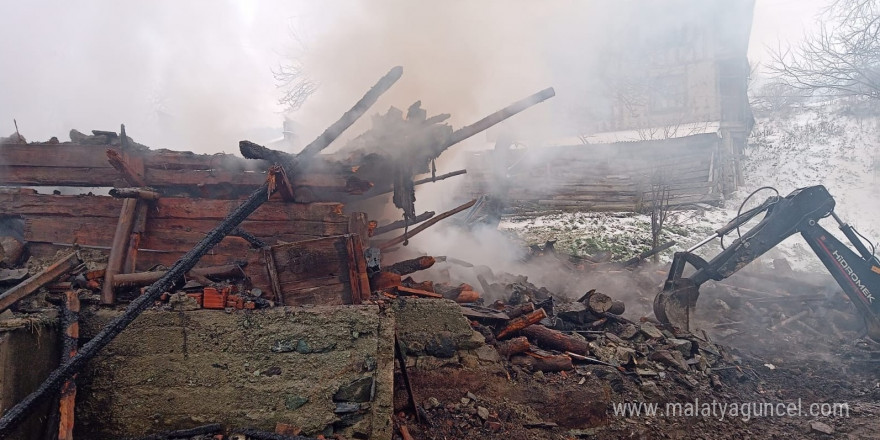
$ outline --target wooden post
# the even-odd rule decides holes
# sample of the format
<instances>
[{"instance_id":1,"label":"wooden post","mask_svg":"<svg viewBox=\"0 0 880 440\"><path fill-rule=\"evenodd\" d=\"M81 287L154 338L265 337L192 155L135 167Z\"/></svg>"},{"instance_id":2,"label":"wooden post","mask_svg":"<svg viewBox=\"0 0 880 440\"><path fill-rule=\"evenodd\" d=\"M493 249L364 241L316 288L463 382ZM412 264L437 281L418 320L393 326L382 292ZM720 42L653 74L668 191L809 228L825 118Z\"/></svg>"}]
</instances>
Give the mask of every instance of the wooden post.
<instances>
[{"instance_id":1,"label":"wooden post","mask_svg":"<svg viewBox=\"0 0 880 440\"><path fill-rule=\"evenodd\" d=\"M127 247L134 222L135 212L137 205L137 199L128 198L124 199L119 219L112 244L105 274L104 284L101 295L101 304L110 305L115 303L115 294L113 290L113 276L122 271L124 259L127 253Z\"/></svg>"},{"instance_id":2,"label":"wooden post","mask_svg":"<svg viewBox=\"0 0 880 440\"><path fill-rule=\"evenodd\" d=\"M75 291L69 290L65 292L65 304L63 320L64 324L64 340L62 358L62 363L66 362L71 358L76 355L78 348L79 329L78 322L80 307L79 299ZM62 384L59 406L60 421L58 428L58 440L73 440L75 400L77 390L75 380L76 374Z\"/></svg>"},{"instance_id":3,"label":"wooden post","mask_svg":"<svg viewBox=\"0 0 880 440\"><path fill-rule=\"evenodd\" d=\"M146 228L146 221L147 213L150 203L146 200L138 198L134 222L127 247L124 268L123 266L122 273L132 273L136 271L137 260L137 256L141 238Z\"/></svg>"}]
</instances>

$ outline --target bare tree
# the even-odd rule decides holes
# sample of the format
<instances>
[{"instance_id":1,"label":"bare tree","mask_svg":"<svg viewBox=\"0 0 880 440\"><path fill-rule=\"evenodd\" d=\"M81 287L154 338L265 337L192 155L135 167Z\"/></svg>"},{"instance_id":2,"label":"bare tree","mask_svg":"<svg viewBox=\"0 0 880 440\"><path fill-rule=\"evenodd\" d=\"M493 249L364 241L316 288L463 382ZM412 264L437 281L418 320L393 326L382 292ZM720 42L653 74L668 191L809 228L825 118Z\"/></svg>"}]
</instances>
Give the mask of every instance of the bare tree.
<instances>
[{"instance_id":1,"label":"bare tree","mask_svg":"<svg viewBox=\"0 0 880 440\"><path fill-rule=\"evenodd\" d=\"M788 111L804 103L809 97L805 91L795 88L784 82L776 80L762 85L750 96L750 103L753 109L757 112L762 112L776 114Z\"/></svg>"},{"instance_id":2,"label":"bare tree","mask_svg":"<svg viewBox=\"0 0 880 440\"><path fill-rule=\"evenodd\" d=\"M278 70L273 70L273 74L277 83L279 88L283 90L283 95L279 99L279 103L286 106L289 111L294 111L299 109L305 102L318 88L318 84L310 79L306 74L301 63L295 60L279 66Z\"/></svg>"},{"instance_id":3,"label":"bare tree","mask_svg":"<svg viewBox=\"0 0 880 440\"><path fill-rule=\"evenodd\" d=\"M804 40L794 47L779 48L771 54L772 63L769 67L770 71L789 86L812 93L827 93L845 96L857 96L880 100L880 0L836 0L820 14L820 28L815 33L807 35Z\"/></svg>"},{"instance_id":4,"label":"bare tree","mask_svg":"<svg viewBox=\"0 0 880 440\"><path fill-rule=\"evenodd\" d=\"M278 68L272 71L278 87L283 91L283 95L279 99L279 103L286 106L288 111L295 111L299 109L311 95L317 91L319 84L308 75L301 56L296 54L306 50L306 46L305 39L301 37L294 27L290 26L289 32L293 40L298 47L293 56L285 62L280 64Z\"/></svg>"},{"instance_id":5,"label":"bare tree","mask_svg":"<svg viewBox=\"0 0 880 440\"><path fill-rule=\"evenodd\" d=\"M669 214L671 192L663 173L658 170L655 174L651 186L651 198L650 202L651 216L651 221L652 249L657 248L660 244L660 237ZM659 261L659 257L656 253L653 257L654 264Z\"/></svg>"}]
</instances>

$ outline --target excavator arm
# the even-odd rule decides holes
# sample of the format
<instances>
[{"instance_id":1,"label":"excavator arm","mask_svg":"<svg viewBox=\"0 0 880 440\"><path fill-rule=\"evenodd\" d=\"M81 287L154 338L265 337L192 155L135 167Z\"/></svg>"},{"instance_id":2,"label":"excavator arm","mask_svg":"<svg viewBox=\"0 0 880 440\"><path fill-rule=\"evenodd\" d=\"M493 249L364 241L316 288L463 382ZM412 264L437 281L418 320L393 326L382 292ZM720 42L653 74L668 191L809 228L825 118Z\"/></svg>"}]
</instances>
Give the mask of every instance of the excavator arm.
<instances>
[{"instance_id":1,"label":"excavator arm","mask_svg":"<svg viewBox=\"0 0 880 440\"><path fill-rule=\"evenodd\" d=\"M880 263L856 235L854 229L834 215L835 201L823 185L798 189L785 197L771 197L760 206L740 215L710 237L684 252L676 253L662 292L654 300L654 313L660 321L684 329L690 328L690 314L699 296L699 287L708 280L722 280L733 274L792 235L800 233L867 321L870 337L880 340L880 301L875 301L874 292L880 294ZM764 218L756 225L738 238L712 260L707 261L692 253L697 248L718 237L724 236L762 212L766 212ZM834 217L845 235L861 255L855 253L818 224L818 220L830 216ZM687 263L697 270L687 278L682 276Z\"/></svg>"}]
</instances>

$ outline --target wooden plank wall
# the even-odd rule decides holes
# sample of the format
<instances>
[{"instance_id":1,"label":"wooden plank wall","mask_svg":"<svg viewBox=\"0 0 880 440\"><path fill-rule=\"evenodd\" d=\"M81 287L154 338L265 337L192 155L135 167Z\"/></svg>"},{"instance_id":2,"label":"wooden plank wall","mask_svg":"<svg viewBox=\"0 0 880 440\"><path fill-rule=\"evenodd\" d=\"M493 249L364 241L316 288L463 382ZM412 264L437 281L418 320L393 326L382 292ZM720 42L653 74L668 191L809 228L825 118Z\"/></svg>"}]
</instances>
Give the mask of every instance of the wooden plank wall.
<instances>
[{"instance_id":1,"label":"wooden plank wall","mask_svg":"<svg viewBox=\"0 0 880 440\"><path fill-rule=\"evenodd\" d=\"M269 270L276 295L284 305L322 304L327 305L360 304L363 299L369 299L370 291L363 251L357 235L342 235L273 246L265 250L267 259L274 270Z\"/></svg>"},{"instance_id":2,"label":"wooden plank wall","mask_svg":"<svg viewBox=\"0 0 880 440\"><path fill-rule=\"evenodd\" d=\"M509 202L516 207L530 209L553 209L599 211L643 211L649 207L652 199L652 182L660 182L669 189L671 205L683 205L695 203L717 203L721 199L716 158L720 143L717 134L704 134L675 139L598 145L582 145L501 151L491 150L474 154L467 165L467 191L474 195L497 192L498 188L506 192ZM508 173L507 179L499 179L493 175L493 169Z\"/></svg>"},{"instance_id":3,"label":"wooden plank wall","mask_svg":"<svg viewBox=\"0 0 880 440\"><path fill-rule=\"evenodd\" d=\"M246 196L265 181L268 162L260 160L249 160L230 154L198 154L180 151L139 149L126 151L124 156L142 177L146 185L155 188L165 196L179 196L234 199ZM119 146L69 143L33 143L29 144L0 144L0 186L97 187L125 187L130 186L119 172L108 162L107 149L113 150L122 155L123 151ZM302 202L329 201L341 201L350 191L350 183L346 177L330 170L307 172L294 176L293 185L298 194L308 194L308 199L302 196Z\"/></svg>"},{"instance_id":4,"label":"wooden plank wall","mask_svg":"<svg viewBox=\"0 0 880 440\"><path fill-rule=\"evenodd\" d=\"M31 253L38 256L52 255L65 244L76 243L87 246L110 247L123 200L110 197L82 195L72 196L0 193L0 216L23 217L25 224L24 238L28 241ZM136 270L146 270L157 264L169 266L190 249L234 209L239 205L241 201L179 198L161 198L148 210L146 228L140 243ZM359 230L364 226L354 223L366 221L363 217L343 215L343 205L337 203L292 204L273 199L263 205L242 223L241 227L271 245L281 242L290 242L346 234L352 229ZM238 260L252 260L259 257L250 252L250 244L240 237L227 237L200 261L200 266L228 264Z\"/></svg>"}]
</instances>

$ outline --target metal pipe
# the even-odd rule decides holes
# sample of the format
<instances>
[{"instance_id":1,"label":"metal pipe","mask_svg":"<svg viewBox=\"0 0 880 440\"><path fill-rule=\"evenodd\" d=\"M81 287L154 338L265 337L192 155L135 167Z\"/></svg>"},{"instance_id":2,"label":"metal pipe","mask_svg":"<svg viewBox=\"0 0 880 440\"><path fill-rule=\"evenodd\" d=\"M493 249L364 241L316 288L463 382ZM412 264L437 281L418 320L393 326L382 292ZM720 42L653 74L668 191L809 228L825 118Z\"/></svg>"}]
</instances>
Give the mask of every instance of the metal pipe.
<instances>
[{"instance_id":1,"label":"metal pipe","mask_svg":"<svg viewBox=\"0 0 880 440\"><path fill-rule=\"evenodd\" d=\"M697 249L708 243L721 235L721 234L717 233L704 239L698 243L691 247L686 250L686 252L692 252Z\"/></svg>"}]
</instances>

